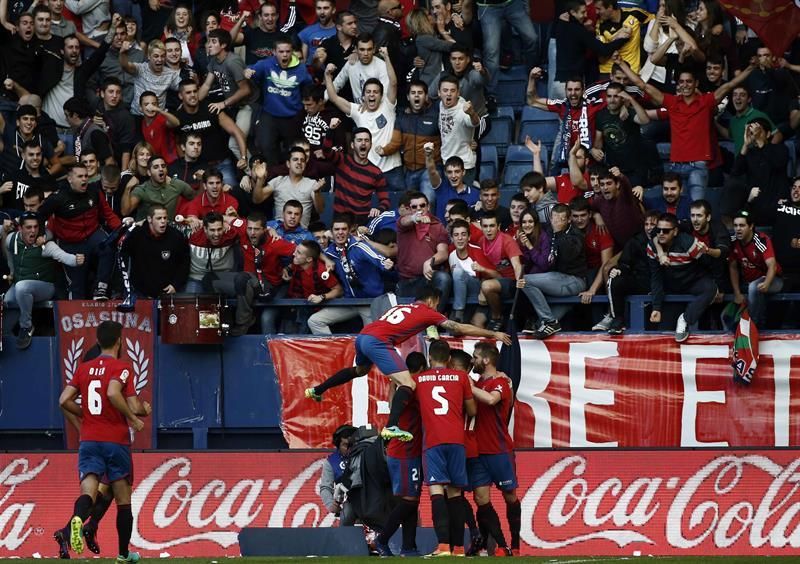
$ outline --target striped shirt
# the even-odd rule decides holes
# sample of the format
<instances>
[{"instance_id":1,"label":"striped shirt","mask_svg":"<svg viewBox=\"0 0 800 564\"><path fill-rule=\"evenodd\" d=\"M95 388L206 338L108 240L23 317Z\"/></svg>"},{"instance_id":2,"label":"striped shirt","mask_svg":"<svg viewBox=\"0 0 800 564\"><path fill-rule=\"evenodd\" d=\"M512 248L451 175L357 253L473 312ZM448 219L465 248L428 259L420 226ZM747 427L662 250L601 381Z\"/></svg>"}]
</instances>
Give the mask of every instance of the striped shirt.
<instances>
[{"instance_id":1,"label":"striped shirt","mask_svg":"<svg viewBox=\"0 0 800 564\"><path fill-rule=\"evenodd\" d=\"M386 180L378 167L370 163L363 165L358 164L352 156L332 151L334 165L336 169L334 181L334 213L352 212L359 223L366 223L372 204L372 196L376 195L379 203L378 207L381 211L388 210L391 206L388 196Z\"/></svg>"}]
</instances>

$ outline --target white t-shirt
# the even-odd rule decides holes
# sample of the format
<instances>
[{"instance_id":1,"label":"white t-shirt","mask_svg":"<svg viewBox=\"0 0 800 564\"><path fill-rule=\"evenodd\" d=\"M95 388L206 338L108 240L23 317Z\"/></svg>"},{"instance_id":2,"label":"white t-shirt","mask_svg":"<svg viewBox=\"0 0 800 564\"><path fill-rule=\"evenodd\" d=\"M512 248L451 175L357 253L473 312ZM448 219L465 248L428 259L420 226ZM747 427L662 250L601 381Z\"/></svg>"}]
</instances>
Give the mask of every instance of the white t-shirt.
<instances>
[{"instance_id":1,"label":"white t-shirt","mask_svg":"<svg viewBox=\"0 0 800 564\"><path fill-rule=\"evenodd\" d=\"M455 155L462 159L466 170L476 168L476 153L471 149L470 145L473 139L475 130L470 117L462 108L466 102L462 97L453 108L446 109L440 101L439 125L441 140L441 155L443 162Z\"/></svg>"},{"instance_id":2,"label":"white t-shirt","mask_svg":"<svg viewBox=\"0 0 800 564\"><path fill-rule=\"evenodd\" d=\"M274 217L278 218L282 217L283 209L286 202L293 199L299 201L303 207L303 211L301 219L301 223L303 227L308 227L310 220L312 208L314 204L314 188L316 181L308 177L304 177L296 184L292 182L291 178L287 175L273 178L269 183L274 189L273 199L274 203Z\"/></svg>"},{"instance_id":3,"label":"white t-shirt","mask_svg":"<svg viewBox=\"0 0 800 564\"><path fill-rule=\"evenodd\" d=\"M387 172L402 165L400 153L382 157L375 152L375 147L387 145L391 140L394 128L396 115L396 104L390 103L384 95L378 109L373 112L359 112L360 104L350 103L350 111L348 115L358 127L365 127L372 133L372 147L368 155L369 161L379 167L382 172Z\"/></svg>"},{"instance_id":4,"label":"white t-shirt","mask_svg":"<svg viewBox=\"0 0 800 564\"><path fill-rule=\"evenodd\" d=\"M131 63L137 70L134 80L134 89L133 98L131 104L131 114L138 116L142 115L139 100L142 93L146 91L151 91L155 93L158 99L159 108L165 108L166 100L166 90L169 89L177 90L180 82L180 73L165 66L160 74L153 73L149 66L148 62Z\"/></svg>"},{"instance_id":5,"label":"white t-shirt","mask_svg":"<svg viewBox=\"0 0 800 564\"><path fill-rule=\"evenodd\" d=\"M473 277L477 276L473 269L474 260L469 255L464 259L459 258L455 249L449 254L448 260L451 272L455 271L458 268L466 272L469 276Z\"/></svg>"},{"instance_id":6,"label":"white t-shirt","mask_svg":"<svg viewBox=\"0 0 800 564\"><path fill-rule=\"evenodd\" d=\"M334 80L334 87L337 92L349 81L352 90L353 100L357 103L361 102L363 87L367 79L372 78L376 78L386 87L389 83L389 79L385 62L381 59L374 56L369 65L363 65L359 60L354 64L346 63Z\"/></svg>"}]
</instances>

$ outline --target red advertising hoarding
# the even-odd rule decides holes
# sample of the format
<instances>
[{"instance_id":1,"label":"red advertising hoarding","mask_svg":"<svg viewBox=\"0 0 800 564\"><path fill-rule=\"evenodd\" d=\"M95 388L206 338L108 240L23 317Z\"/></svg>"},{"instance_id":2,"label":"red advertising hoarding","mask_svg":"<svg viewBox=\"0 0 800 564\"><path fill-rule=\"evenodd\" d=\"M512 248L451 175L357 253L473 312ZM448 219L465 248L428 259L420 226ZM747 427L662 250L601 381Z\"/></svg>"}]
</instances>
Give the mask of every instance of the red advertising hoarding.
<instances>
[{"instance_id":1,"label":"red advertising hoarding","mask_svg":"<svg viewBox=\"0 0 800 564\"><path fill-rule=\"evenodd\" d=\"M522 554L541 556L570 555L758 555L797 555L800 547L800 451L780 450L688 450L676 451L528 451L516 453L522 514ZM150 453L134 455L137 479L132 499L134 519L132 547L147 557L239 555L237 536L242 527L320 527L334 524L317 495L324 452L243 453ZM54 557L58 553L51 533L66 524L79 491L76 472L77 454L0 454L0 557ZM116 554L115 510L113 506L100 525L98 539L105 558ZM425 496L421 505L422 525L430 526L430 504ZM498 497L493 502L502 517L503 500Z\"/></svg>"},{"instance_id":2,"label":"red advertising hoarding","mask_svg":"<svg viewBox=\"0 0 800 564\"><path fill-rule=\"evenodd\" d=\"M74 374L87 352L96 345L96 330L101 321L112 320L121 323L123 327L120 358L130 363L133 369L135 388L141 400L153 404L155 332L154 302L150 300L137 300L134 311L120 312L116 310L119 301L70 300L56 302L56 320L59 350L59 363L65 384L70 383ZM153 436L152 417L141 418L145 424L144 430L134 435L133 447L139 449L151 449ZM77 432L71 425L65 424L68 448L77 448L78 442Z\"/></svg>"},{"instance_id":3,"label":"red advertising hoarding","mask_svg":"<svg viewBox=\"0 0 800 564\"><path fill-rule=\"evenodd\" d=\"M687 447L773 447L800 446L800 344L795 335L762 335L758 371L752 385L746 388L733 382L730 362L732 337L728 335L695 335L681 345L670 335L640 335L611 338L605 335L558 335L545 341L521 338L521 380L511 424L516 448L593 448L597 447L660 448ZM345 422L383 424L388 413L387 379L376 372L326 393L321 404L303 398L303 390L343 367L352 365L354 354L353 338L338 338L333 341L316 339L270 340L269 345L283 398L281 426L290 448L327 447L335 427ZM471 352L477 340L452 339L453 344Z\"/></svg>"}]
</instances>

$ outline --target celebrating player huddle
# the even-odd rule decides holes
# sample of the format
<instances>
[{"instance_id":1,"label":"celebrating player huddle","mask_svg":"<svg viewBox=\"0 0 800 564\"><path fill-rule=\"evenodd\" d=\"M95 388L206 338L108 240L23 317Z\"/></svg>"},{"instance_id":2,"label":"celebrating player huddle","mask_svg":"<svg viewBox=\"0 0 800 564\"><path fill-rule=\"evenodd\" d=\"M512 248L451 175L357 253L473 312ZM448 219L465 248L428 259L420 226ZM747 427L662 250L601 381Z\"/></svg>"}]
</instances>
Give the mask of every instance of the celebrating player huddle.
<instances>
[{"instance_id":1,"label":"celebrating player huddle","mask_svg":"<svg viewBox=\"0 0 800 564\"><path fill-rule=\"evenodd\" d=\"M393 307L376 322L365 327L356 340L356 367L342 369L324 383L306 390L306 397L321 401L321 394L330 388L366 374L373 363L394 382L389 421L382 433L384 439L400 439L389 442L386 452L393 493L397 501L376 540L376 550L383 556L392 556L387 542L402 524L403 530L402 555L416 554L415 534L422 483L427 484L431 499L433 522L439 546L431 556L475 555L485 548L488 537L493 538L501 555L510 556L519 551L521 510L516 494L517 484L512 440L507 428L513 403L511 380L497 369L498 352L494 342L481 342L475 346L474 357L461 350L452 350L444 340L432 340L428 350L429 368L421 353L411 353L404 364L393 347L433 324L464 335L492 337L509 344L509 336L450 321L435 311L439 297L435 289L426 286L417 296L417 303ZM498 515L490 501L490 489L493 484L503 492L512 545L507 544ZM477 507L477 521L471 505L462 494L471 490ZM464 525L469 526L471 541L468 551L464 547ZM472 369L480 377L474 384L469 374Z\"/></svg>"}]
</instances>

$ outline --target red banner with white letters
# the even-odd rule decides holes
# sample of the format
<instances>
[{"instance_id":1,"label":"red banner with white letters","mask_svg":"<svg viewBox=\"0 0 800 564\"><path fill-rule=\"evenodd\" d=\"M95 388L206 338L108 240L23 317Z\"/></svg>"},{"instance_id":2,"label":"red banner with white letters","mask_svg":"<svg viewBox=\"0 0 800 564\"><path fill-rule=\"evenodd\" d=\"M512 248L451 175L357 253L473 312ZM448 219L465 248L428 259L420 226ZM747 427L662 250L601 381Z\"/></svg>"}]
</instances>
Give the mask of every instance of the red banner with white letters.
<instances>
[{"instance_id":1,"label":"red banner with white letters","mask_svg":"<svg viewBox=\"0 0 800 564\"><path fill-rule=\"evenodd\" d=\"M800 539L800 450L593 451L529 451L517 453L518 493L522 508L521 553L536 556L583 555L707 555L796 556ZM137 481L131 498L134 521L131 547L147 558L239 556L238 534L243 527L325 527L335 525L335 517L327 512L317 493L325 452L217 453L134 453ZM78 490L76 454L0 454L0 558L56 557L58 548L51 535L68 522ZM115 510L113 506L100 523L97 536L103 558L116 555ZM425 495L421 504L422 526L430 526L430 504ZM493 503L505 524L502 498L493 491Z\"/></svg>"},{"instance_id":2,"label":"red banner with white letters","mask_svg":"<svg viewBox=\"0 0 800 564\"><path fill-rule=\"evenodd\" d=\"M732 335L699 335L680 345L666 335L628 335L616 338L582 335L558 335L544 341L521 338L521 380L511 424L516 448L583 448L606 447L655 448L690 447L770 447L800 446L800 341L792 334L761 335L758 372L749 388L736 384L732 378L731 355ZM388 380L373 370L368 376L327 392L320 404L303 398L303 390L353 362L354 353L353 338L291 339L269 341L269 345L282 395L282 424L284 435L291 448L328 447L334 428L343 423L383 425L388 410ZM451 343L470 352L477 340L452 338Z\"/></svg>"},{"instance_id":3,"label":"red banner with white letters","mask_svg":"<svg viewBox=\"0 0 800 564\"><path fill-rule=\"evenodd\" d=\"M97 344L96 329L101 322L108 320L116 321L122 324L122 344L120 359L130 362L133 368L134 384L140 400L153 404L155 330L155 302L151 300L137 300L133 312L120 312L115 309L120 301L92 301L72 300L56 302L55 314L60 357L59 364L65 385L70 383L77 368L82 362L87 352ZM142 449L152 448L153 429L151 417L143 417L144 429L134 435L133 448ZM78 449L78 433L72 425L65 423L67 448Z\"/></svg>"}]
</instances>

